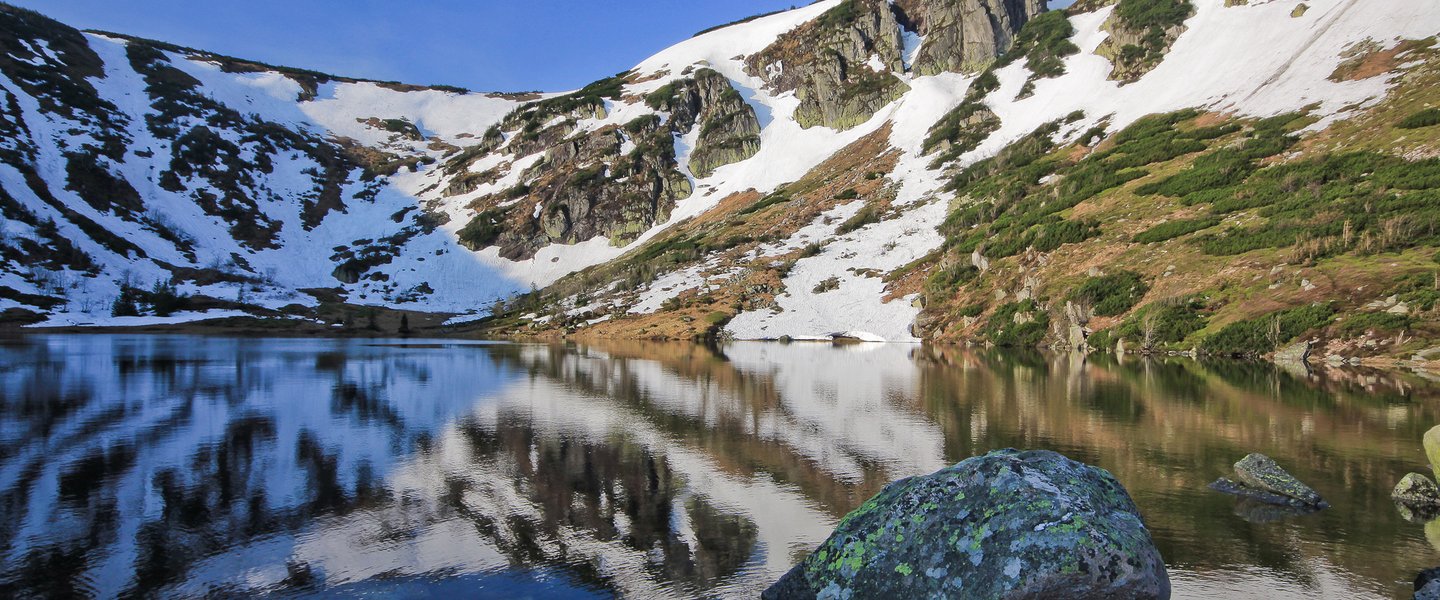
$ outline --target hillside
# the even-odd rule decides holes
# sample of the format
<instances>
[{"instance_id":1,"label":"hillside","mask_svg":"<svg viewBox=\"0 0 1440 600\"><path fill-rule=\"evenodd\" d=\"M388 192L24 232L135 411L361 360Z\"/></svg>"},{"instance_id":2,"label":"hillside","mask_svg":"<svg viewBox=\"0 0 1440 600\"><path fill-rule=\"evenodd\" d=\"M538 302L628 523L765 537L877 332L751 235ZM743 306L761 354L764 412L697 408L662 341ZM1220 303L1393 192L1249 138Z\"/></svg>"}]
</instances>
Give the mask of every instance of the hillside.
<instances>
[{"instance_id":1,"label":"hillside","mask_svg":"<svg viewBox=\"0 0 1440 600\"><path fill-rule=\"evenodd\" d=\"M440 315L456 333L548 337L931 340L1262 355L1295 339L1317 340L1317 355L1407 357L1440 343L1435 304L1440 295L1440 93L1436 89L1440 16L1426 0L1153 0L1085 1L1058 13L1037 0L829 0L705 32L574 93L539 95L483 94L364 81L262 65L115 34L83 33L19 8L0 9L5 140L0 151L0 308L12 323L134 325L245 315L354 329L377 309Z\"/></svg>"}]
</instances>

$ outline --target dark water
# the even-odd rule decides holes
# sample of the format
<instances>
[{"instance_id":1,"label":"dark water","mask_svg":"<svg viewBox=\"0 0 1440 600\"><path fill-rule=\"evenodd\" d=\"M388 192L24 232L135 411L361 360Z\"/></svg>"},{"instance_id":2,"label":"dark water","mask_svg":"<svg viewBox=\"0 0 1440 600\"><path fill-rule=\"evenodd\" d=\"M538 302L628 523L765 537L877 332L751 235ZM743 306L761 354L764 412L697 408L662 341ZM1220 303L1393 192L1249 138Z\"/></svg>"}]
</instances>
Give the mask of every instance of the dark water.
<instances>
[{"instance_id":1,"label":"dark water","mask_svg":"<svg viewBox=\"0 0 1440 600\"><path fill-rule=\"evenodd\" d=\"M1419 570L1440 565L1440 525L1406 522L1387 496L1405 472L1426 469L1419 438L1440 416L1436 386L1416 376L1352 373L1305 376L1258 365L1106 360L879 345L735 344L718 351L690 345L626 344L591 348L428 342L277 340L136 336L37 336L4 341L0 349L0 539L5 563L0 597L130 596L601 597L752 597L826 536L836 520L894 478L921 474L997 447L1048 448L1113 471L1135 496L1169 565L1177 597L1401 598ZM1325 495L1335 507L1317 515L1289 517L1249 509L1204 487L1250 450L1270 454Z\"/></svg>"}]
</instances>

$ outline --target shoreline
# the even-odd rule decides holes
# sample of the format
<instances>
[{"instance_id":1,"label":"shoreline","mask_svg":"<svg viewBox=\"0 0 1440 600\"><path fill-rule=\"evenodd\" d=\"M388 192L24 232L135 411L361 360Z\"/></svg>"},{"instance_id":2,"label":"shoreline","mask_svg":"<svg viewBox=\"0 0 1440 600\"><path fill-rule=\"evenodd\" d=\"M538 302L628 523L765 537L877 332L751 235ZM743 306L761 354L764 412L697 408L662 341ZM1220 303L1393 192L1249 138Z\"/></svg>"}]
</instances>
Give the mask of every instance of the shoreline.
<instances>
[{"instance_id":1,"label":"shoreline","mask_svg":"<svg viewBox=\"0 0 1440 600\"><path fill-rule=\"evenodd\" d=\"M412 313L418 315L416 325L404 334L393 328L343 327L323 326L315 322L295 319L270 319L250 317L232 317L166 324L86 326L27 327L21 326L0 327L0 336L47 335L103 335L126 334L161 335L192 335L220 337L300 339L445 339L521 343L543 343L570 342L586 344L620 340L606 337L598 338L582 335L500 336L490 335L470 322L450 326L440 325L451 316L426 313ZM1182 358L1194 361L1217 360L1268 364L1308 371L1369 369L1390 372L1406 372L1440 380L1440 360L1420 361L1390 357L1365 357L1337 365L1318 359L1301 362L1259 358L1197 356L1187 353L1156 353L1128 352L1121 354L1102 352L1079 353L1049 348L1034 348L1037 352L1089 356L1111 356L1118 360L1132 358ZM938 347L942 348L974 346L925 340L917 342L869 341L841 337L830 339L729 340L736 342L791 344L866 345L877 344ZM622 340L632 342L685 342L699 344L712 343L707 341L635 337Z\"/></svg>"}]
</instances>

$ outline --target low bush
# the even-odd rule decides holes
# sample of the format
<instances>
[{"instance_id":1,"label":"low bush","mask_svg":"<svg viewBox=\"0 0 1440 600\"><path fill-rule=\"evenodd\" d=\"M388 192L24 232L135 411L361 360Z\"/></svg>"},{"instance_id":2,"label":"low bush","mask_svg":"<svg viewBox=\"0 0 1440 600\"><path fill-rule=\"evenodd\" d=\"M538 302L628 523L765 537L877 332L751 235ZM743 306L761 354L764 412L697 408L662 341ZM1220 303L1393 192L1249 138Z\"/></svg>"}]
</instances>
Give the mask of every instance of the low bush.
<instances>
[{"instance_id":1,"label":"low bush","mask_svg":"<svg viewBox=\"0 0 1440 600\"><path fill-rule=\"evenodd\" d=\"M867 225L879 222L881 217L880 211L871 205L867 205L860 210L857 214L848 219L839 226L836 231L836 235L844 235L855 231Z\"/></svg>"},{"instance_id":2,"label":"low bush","mask_svg":"<svg viewBox=\"0 0 1440 600\"><path fill-rule=\"evenodd\" d=\"M1329 304L1313 304L1305 306L1279 311L1254 319L1232 323L1204 340L1201 347L1207 354L1237 356L1257 356L1274 350L1279 346L1292 340L1306 332L1327 326L1334 314L1334 309Z\"/></svg>"},{"instance_id":3,"label":"low bush","mask_svg":"<svg viewBox=\"0 0 1440 600\"><path fill-rule=\"evenodd\" d=\"M993 344L1004 347L1037 347L1043 340L1049 328L1049 317L1031 299L1021 302L1009 303L998 308L989 320L982 333Z\"/></svg>"},{"instance_id":4,"label":"low bush","mask_svg":"<svg viewBox=\"0 0 1440 600\"><path fill-rule=\"evenodd\" d=\"M1337 327L1337 332L1346 337L1357 337L1372 332L1381 334L1402 331L1409 329L1413 320L1407 315L1402 315L1383 312L1367 312L1350 316L1341 321Z\"/></svg>"},{"instance_id":5,"label":"low bush","mask_svg":"<svg viewBox=\"0 0 1440 600\"><path fill-rule=\"evenodd\" d=\"M1191 219L1181 219L1164 222L1134 236L1133 241L1137 243L1158 243L1217 226L1222 221L1217 217L1206 217Z\"/></svg>"},{"instance_id":6,"label":"low bush","mask_svg":"<svg viewBox=\"0 0 1440 600\"><path fill-rule=\"evenodd\" d=\"M1097 316L1115 316L1125 313L1137 303L1149 289L1140 275L1129 271L1118 271L1104 276L1088 278L1070 294L1069 299L1075 302L1089 304Z\"/></svg>"},{"instance_id":7,"label":"low bush","mask_svg":"<svg viewBox=\"0 0 1440 600\"><path fill-rule=\"evenodd\" d=\"M1156 347L1180 342L1206 326L1205 304L1197 298L1188 297L1160 301L1146 306L1138 311L1115 330L1116 337L1132 341L1144 346Z\"/></svg>"},{"instance_id":8,"label":"low bush","mask_svg":"<svg viewBox=\"0 0 1440 600\"><path fill-rule=\"evenodd\" d=\"M1399 128L1408 129L1415 129L1433 126L1440 125L1440 108L1429 108L1410 115L1401 121L1398 125Z\"/></svg>"},{"instance_id":9,"label":"low bush","mask_svg":"<svg viewBox=\"0 0 1440 600\"><path fill-rule=\"evenodd\" d=\"M962 286L978 278L979 270L974 266L967 264L957 264L943 268L937 270L928 277L925 284L925 291L929 297L938 298L950 295Z\"/></svg>"}]
</instances>

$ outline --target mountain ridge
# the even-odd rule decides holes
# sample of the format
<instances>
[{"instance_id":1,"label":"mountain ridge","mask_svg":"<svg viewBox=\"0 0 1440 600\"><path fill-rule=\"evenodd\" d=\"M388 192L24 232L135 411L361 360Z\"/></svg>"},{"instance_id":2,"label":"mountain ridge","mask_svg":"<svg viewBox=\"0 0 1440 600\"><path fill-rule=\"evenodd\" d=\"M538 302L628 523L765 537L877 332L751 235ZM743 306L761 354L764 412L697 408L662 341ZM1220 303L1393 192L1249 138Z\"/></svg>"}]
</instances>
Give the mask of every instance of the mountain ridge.
<instances>
[{"instance_id":1,"label":"mountain ridge","mask_svg":"<svg viewBox=\"0 0 1440 600\"><path fill-rule=\"evenodd\" d=\"M231 66L89 33L96 59L66 60L15 35L6 41L10 53L56 70L90 66L99 103L82 144L99 159L74 160L58 147L38 152L31 173L0 173L0 190L35 197L5 204L62 217L47 237L47 221L6 214L8 238L49 250L46 273L19 267L13 254L0 285L13 318L50 325L165 322L174 316L111 317L111 300L129 294L144 314L147 298L175 287L210 309L338 326L365 306L465 315L450 321L492 335L946 340L1109 347L1117 337L1135 343L1145 315L1192 296L1206 325L1156 347L1188 350L1224 328L1297 303L1275 289L1191 276L1190 270L1248 264L1280 269L1314 286L1303 297L1336 301L1338 316L1301 332L1341 344L1334 353L1396 355L1422 350L1437 337L1423 318L1434 302L1396 300L1409 316L1359 335L1341 326L1374 300L1335 288L1309 294L1326 271L1333 282L1396 251L1405 275L1421 276L1430 241L1360 245L1402 220L1407 230L1429 227L1426 191L1360 176L1346 193L1388 194L1421 207L1386 213L1373 223L1341 205L1319 211L1340 220L1300 226L1268 205L1219 212L1219 204L1176 204L1157 189L1164 177L1226 159L1254 177L1325 158L1313 149L1325 139L1331 152L1371 146L1394 125L1338 139L1347 126L1428 96L1407 81L1429 71L1439 24L1418 0L1231 3L1129 0L1042 12L1038 3L829 0L703 32L618 75L574 92L537 97L458 94L296 72L290 75L231 58ZM1094 315L1069 289L1083 289L1087 279L1047 267L1089 255L1118 257L1114 268L1086 266L1092 280L1133 272L1146 291L1116 315ZM1266 219L1286 238L1233 255L1194 253L1241 233L1212 232ZM84 122L22 106L34 98L5 70L11 124ZM974 166L1025 157L1049 170L1031 182ZM1402 161L1434 157L1434 135L1419 127L1401 137ZM1227 147L1280 144L1280 152L1233 159ZM1297 264L1279 255L1304 243L1326 247ZM1156 270L1145 256L1151 248L1186 258ZM1126 233L1136 217L1180 235ZM1142 158L1117 139L1174 147ZM125 256L100 260L99 274L64 255ZM1152 115L1173 115L1161 131L1136 131ZM151 124L167 106L184 131ZM1366 77L1334 77L1346 60ZM986 234L979 245L946 223ZM1280 129L1258 119L1293 113ZM1085 176L1107 183L1092 192L1078 183ZM1316 208L1345 199L1318 193Z\"/></svg>"}]
</instances>

